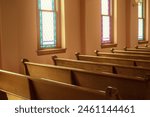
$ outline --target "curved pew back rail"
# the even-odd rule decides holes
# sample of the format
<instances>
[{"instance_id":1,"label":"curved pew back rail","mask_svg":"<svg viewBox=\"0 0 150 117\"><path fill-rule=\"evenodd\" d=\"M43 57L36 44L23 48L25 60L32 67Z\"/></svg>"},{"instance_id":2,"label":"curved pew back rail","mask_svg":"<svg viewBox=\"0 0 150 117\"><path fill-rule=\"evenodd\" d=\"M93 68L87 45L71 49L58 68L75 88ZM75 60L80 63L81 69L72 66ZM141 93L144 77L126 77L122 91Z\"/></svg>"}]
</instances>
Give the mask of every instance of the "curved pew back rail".
<instances>
[{"instance_id":1,"label":"curved pew back rail","mask_svg":"<svg viewBox=\"0 0 150 117\"><path fill-rule=\"evenodd\" d=\"M109 63L123 65L135 66L139 66L147 68L149 68L150 64L150 61L146 60L141 60L133 59L119 58L111 57L99 56L85 55L80 55L80 53L75 53L77 60L89 61L103 63Z\"/></svg>"},{"instance_id":2,"label":"curved pew back rail","mask_svg":"<svg viewBox=\"0 0 150 117\"><path fill-rule=\"evenodd\" d=\"M72 82L73 84L84 87L100 90L105 90L107 86L109 86L116 87L119 91L120 95L122 99L150 99L150 94L148 93L149 85L148 86L149 81L148 79L133 77L123 75L107 73L97 73L86 70L77 69L73 68L61 67L56 66L48 65L37 64L36 66L40 66L41 65L47 67L47 69L52 67L54 71L55 70L55 68L57 72L58 70L59 69L64 69L69 71L71 72L65 72L68 73L73 81ZM56 77L61 78L62 76L62 74L58 72ZM33 65L34 65L33 63L31 64L31 62L28 62L28 64ZM36 72L36 74L37 76L39 72ZM48 77L44 77L42 78L46 78ZM54 78L53 80L55 80ZM25 63L26 65L26 62Z\"/></svg>"},{"instance_id":3,"label":"curved pew back rail","mask_svg":"<svg viewBox=\"0 0 150 117\"><path fill-rule=\"evenodd\" d=\"M150 49L145 49L147 48L143 49L138 49L134 48L136 49L132 48L128 48L126 47L125 46L124 51L129 51L142 52L150 52Z\"/></svg>"},{"instance_id":4,"label":"curved pew back rail","mask_svg":"<svg viewBox=\"0 0 150 117\"><path fill-rule=\"evenodd\" d=\"M138 46L138 45L134 47L137 49L150 49L150 45L146 44L145 46Z\"/></svg>"},{"instance_id":5,"label":"curved pew back rail","mask_svg":"<svg viewBox=\"0 0 150 117\"><path fill-rule=\"evenodd\" d=\"M148 55L132 54L118 53L113 53L105 52L101 52L97 50L93 51L95 52L96 56L100 56L111 57L120 58L131 59L144 60L150 60L150 56Z\"/></svg>"},{"instance_id":6,"label":"curved pew back rail","mask_svg":"<svg viewBox=\"0 0 150 117\"><path fill-rule=\"evenodd\" d=\"M120 65L108 63L100 63L96 62L84 61L73 60L71 59L57 58L57 56L54 56L52 57L55 65L60 66L69 67L83 69L95 72L106 72L110 73L119 74L130 76L135 76L145 78L149 78L150 74L150 69L148 68L139 67L123 65Z\"/></svg>"},{"instance_id":7,"label":"curved pew back rail","mask_svg":"<svg viewBox=\"0 0 150 117\"><path fill-rule=\"evenodd\" d=\"M131 54L140 55L145 55L150 56L150 52L136 51L131 51L119 50L115 50L113 47L111 50L112 53L120 53L125 54L129 54L133 55Z\"/></svg>"}]
</instances>

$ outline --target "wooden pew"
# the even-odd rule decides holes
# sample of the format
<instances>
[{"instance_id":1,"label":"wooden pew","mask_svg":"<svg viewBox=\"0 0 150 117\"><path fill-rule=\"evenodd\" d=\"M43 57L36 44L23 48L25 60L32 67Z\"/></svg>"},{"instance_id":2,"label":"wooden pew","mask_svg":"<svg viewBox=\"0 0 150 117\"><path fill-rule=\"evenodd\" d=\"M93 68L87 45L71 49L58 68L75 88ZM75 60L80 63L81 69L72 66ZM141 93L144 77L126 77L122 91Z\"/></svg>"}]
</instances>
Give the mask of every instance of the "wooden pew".
<instances>
[{"instance_id":1,"label":"wooden pew","mask_svg":"<svg viewBox=\"0 0 150 117\"><path fill-rule=\"evenodd\" d=\"M105 90L107 86L109 86L116 87L119 91L120 95L122 99L150 99L149 86L149 79L145 78L135 77L128 76L116 74L106 73L101 73L93 72L86 70L77 69L73 68L61 67L50 65L37 64L36 63L28 62L24 62L24 64L26 67L29 73L31 69L29 69L28 70L28 65L30 65L29 67L34 66L35 71L34 73L38 76L38 72L39 74L42 70L44 66L45 67L48 69L54 68L52 69L54 70L53 73L56 69L57 75L55 76L59 78L55 78L57 79L62 77L62 72L59 73L58 70L63 69L70 71L65 73L69 75L70 75L72 81L71 82L75 85L90 88L100 90ZM46 78L48 77L44 76L42 77ZM40 67L41 65L42 67ZM50 79L49 77L48 79ZM54 78L53 80L55 80Z\"/></svg>"},{"instance_id":2,"label":"wooden pew","mask_svg":"<svg viewBox=\"0 0 150 117\"><path fill-rule=\"evenodd\" d=\"M150 64L150 61L146 60L129 59L125 58L109 57L105 56L107 57L103 56L99 56L85 55L81 55L81 54L77 52L75 53L77 60L89 61L103 63L108 63L117 64L124 65L135 66L139 66L147 68L149 68Z\"/></svg>"},{"instance_id":3,"label":"wooden pew","mask_svg":"<svg viewBox=\"0 0 150 117\"><path fill-rule=\"evenodd\" d=\"M51 65L53 66L51 66L44 64L33 63L28 61L27 59L22 59L22 62L24 65L26 75L28 75L34 78L48 78L48 79L57 81L67 83L72 84L71 74L71 70L67 69L63 69L63 67L58 67ZM61 78L60 76L59 74L61 74Z\"/></svg>"},{"instance_id":4,"label":"wooden pew","mask_svg":"<svg viewBox=\"0 0 150 117\"><path fill-rule=\"evenodd\" d=\"M105 90L107 91L94 90L94 89L85 88L78 86L68 84L59 82L58 81L54 81L46 79L33 79L32 78L31 83L33 87L34 96L33 99L44 100L98 100L115 99L119 99L118 95L118 91L115 89L111 87L109 87Z\"/></svg>"},{"instance_id":5,"label":"wooden pew","mask_svg":"<svg viewBox=\"0 0 150 117\"><path fill-rule=\"evenodd\" d=\"M117 99L118 97L117 93L118 93L117 89L115 89L111 87L107 87L106 91L100 91L91 89L67 84L55 81L43 79L38 79L32 78L22 75L6 71L2 70L0 70L0 91L1 91L21 97L20 99L24 99L49 100L66 100L86 99L84 100L95 99Z\"/></svg>"},{"instance_id":6,"label":"wooden pew","mask_svg":"<svg viewBox=\"0 0 150 117\"><path fill-rule=\"evenodd\" d=\"M148 55L144 55L134 54L130 54L116 53L103 52L99 52L98 50L96 50L93 52L97 55L95 56L100 56L111 57L120 58L131 59L144 60L150 60L150 56Z\"/></svg>"},{"instance_id":7,"label":"wooden pew","mask_svg":"<svg viewBox=\"0 0 150 117\"><path fill-rule=\"evenodd\" d=\"M146 43L146 45L142 47L140 46L135 46L136 49L150 49L150 45L147 45Z\"/></svg>"},{"instance_id":8,"label":"wooden pew","mask_svg":"<svg viewBox=\"0 0 150 117\"><path fill-rule=\"evenodd\" d=\"M150 52L150 49L145 49L147 48L143 49L138 48L140 49L129 48L125 47L124 50L125 51L129 51L142 52Z\"/></svg>"},{"instance_id":9,"label":"wooden pew","mask_svg":"<svg viewBox=\"0 0 150 117\"><path fill-rule=\"evenodd\" d=\"M76 83L81 86L87 87L89 88L98 89L102 90L104 87L109 86L116 87L119 91L119 93L121 97L121 99L127 99L131 100L134 99L138 100L143 99L150 99L150 90L149 92L150 87L150 83L149 79L145 79L136 77L125 76L116 74L104 73L97 73L89 72L85 73L80 71L74 71L73 74L75 80L76 78Z\"/></svg>"},{"instance_id":10,"label":"wooden pew","mask_svg":"<svg viewBox=\"0 0 150 117\"><path fill-rule=\"evenodd\" d=\"M116 53L129 54L134 55L132 54L139 55L145 55L150 56L150 52L146 52L138 51L131 51L119 50L115 50L113 47L111 50L112 53Z\"/></svg>"},{"instance_id":11,"label":"wooden pew","mask_svg":"<svg viewBox=\"0 0 150 117\"><path fill-rule=\"evenodd\" d=\"M55 65L60 66L69 67L83 69L96 72L107 72L116 74L120 74L130 76L135 76L145 78L149 78L150 76L150 69L148 68L138 67L132 66L122 65L107 63L89 62L91 61L81 61L69 59L59 58L56 57L58 56L53 56L52 58L54 62Z\"/></svg>"},{"instance_id":12,"label":"wooden pew","mask_svg":"<svg viewBox=\"0 0 150 117\"><path fill-rule=\"evenodd\" d=\"M15 73L10 72L2 70L0 70L0 91L7 93L7 94L12 96L16 99L28 99L32 98L30 96L30 91L28 79L27 78L29 77ZM9 97L8 98L9 100Z\"/></svg>"}]
</instances>

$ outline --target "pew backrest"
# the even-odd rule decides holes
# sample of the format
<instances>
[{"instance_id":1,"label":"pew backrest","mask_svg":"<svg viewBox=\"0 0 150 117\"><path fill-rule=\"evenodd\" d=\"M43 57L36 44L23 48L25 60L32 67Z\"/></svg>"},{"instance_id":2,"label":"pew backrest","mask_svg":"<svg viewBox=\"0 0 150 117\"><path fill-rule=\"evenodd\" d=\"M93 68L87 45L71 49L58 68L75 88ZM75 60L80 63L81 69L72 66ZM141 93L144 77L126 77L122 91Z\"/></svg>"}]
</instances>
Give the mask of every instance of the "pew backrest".
<instances>
[{"instance_id":1,"label":"pew backrest","mask_svg":"<svg viewBox=\"0 0 150 117\"><path fill-rule=\"evenodd\" d=\"M116 50L112 48L111 52L114 53L120 53L125 54L129 54L134 55L132 54L139 55L145 55L150 56L150 52L146 51L148 52L138 51L131 51L133 50L129 51L121 50Z\"/></svg>"},{"instance_id":2,"label":"pew backrest","mask_svg":"<svg viewBox=\"0 0 150 117\"><path fill-rule=\"evenodd\" d=\"M31 99L30 90L28 79L28 77L20 74L15 73L2 70L0 70L0 90L9 94L16 95L14 96L19 97L23 99Z\"/></svg>"},{"instance_id":3,"label":"pew backrest","mask_svg":"<svg viewBox=\"0 0 150 117\"><path fill-rule=\"evenodd\" d=\"M121 97L121 99L140 99L150 99L149 89L150 89L149 85L149 81L148 79L144 79L139 77L133 77L114 74L113 75L111 74L106 73L103 75L104 74L99 75L98 73L88 72L86 74L82 72L78 71L74 71L73 74L75 80L78 85L90 88L102 90L103 89L107 86L109 86L116 87L119 91L119 93Z\"/></svg>"},{"instance_id":4,"label":"pew backrest","mask_svg":"<svg viewBox=\"0 0 150 117\"><path fill-rule=\"evenodd\" d=\"M125 47L124 50L125 51L129 51L142 52L150 52L150 49L145 49L147 48L143 49L137 48L139 49L129 48Z\"/></svg>"},{"instance_id":5,"label":"pew backrest","mask_svg":"<svg viewBox=\"0 0 150 117\"><path fill-rule=\"evenodd\" d=\"M48 79L62 82L72 84L71 74L71 70L67 69L64 68L64 69L60 67L55 67L57 66L43 64L33 63L26 60L27 61L23 60L24 68L25 66L26 75L28 75L35 78L46 78Z\"/></svg>"},{"instance_id":6,"label":"pew backrest","mask_svg":"<svg viewBox=\"0 0 150 117\"><path fill-rule=\"evenodd\" d=\"M120 58L131 59L144 60L150 60L150 56L148 55L144 55L134 54L130 54L116 53L103 52L99 52L97 49L96 51L94 51L96 55L96 56L100 56L111 57Z\"/></svg>"},{"instance_id":7,"label":"pew backrest","mask_svg":"<svg viewBox=\"0 0 150 117\"><path fill-rule=\"evenodd\" d=\"M0 91L10 94L11 94L15 95L22 98L19 99L24 99L43 100L77 100L75 99L82 100L80 99L89 100L95 100L95 99L99 100L104 99L104 100L109 99L119 99L118 96L119 98L118 90L114 88L110 87L107 87L106 90L96 90L87 88L79 87L81 86L76 86L60 82L46 79L42 78L37 78L39 79L33 78L19 74L2 70L0 70Z\"/></svg>"},{"instance_id":8,"label":"pew backrest","mask_svg":"<svg viewBox=\"0 0 150 117\"><path fill-rule=\"evenodd\" d=\"M136 76L145 78L149 78L150 76L150 69L148 68L146 68L134 66L121 65L108 63L100 63L96 62L84 61L80 61L76 60L68 59L53 57L52 56L55 65L60 66L75 68L83 69L96 72L107 72L116 74L120 74L130 76Z\"/></svg>"},{"instance_id":9,"label":"pew backrest","mask_svg":"<svg viewBox=\"0 0 150 117\"><path fill-rule=\"evenodd\" d=\"M118 92L117 90L112 88L113 87L109 87L105 90L107 91L96 90L82 87L68 84L56 81L54 81L46 79L32 79L31 82L34 94L33 100L34 99L43 100L99 100L114 99L118 99Z\"/></svg>"},{"instance_id":10,"label":"pew backrest","mask_svg":"<svg viewBox=\"0 0 150 117\"><path fill-rule=\"evenodd\" d=\"M80 55L80 53L76 53L75 55L76 55L77 60L89 61L103 63L108 63L117 64L124 65L135 66L139 66L147 68L150 68L149 65L150 67L150 61L146 60L140 60L134 59L120 58L110 57L100 56L86 55Z\"/></svg>"},{"instance_id":11,"label":"pew backrest","mask_svg":"<svg viewBox=\"0 0 150 117\"><path fill-rule=\"evenodd\" d=\"M149 79L145 78L122 75L109 73L99 73L91 71L79 69L63 67L53 66L53 68L58 69L68 69L71 71L70 74L73 84L75 85L84 87L89 88L100 90L105 90L107 86L111 86L116 88L119 90L121 98L124 99L150 99L150 95L147 90L149 90ZM61 73L58 73L57 77L60 78L62 77ZM28 62L28 64L30 63L32 62ZM49 67L52 65L48 65ZM45 78L47 77L42 77Z\"/></svg>"},{"instance_id":12,"label":"pew backrest","mask_svg":"<svg viewBox=\"0 0 150 117\"><path fill-rule=\"evenodd\" d=\"M111 63L116 64L127 65L134 66L135 64L134 60L130 59L118 58L110 57L100 56L86 55L82 55L79 53L75 53L77 60L89 61L103 63Z\"/></svg>"}]
</instances>

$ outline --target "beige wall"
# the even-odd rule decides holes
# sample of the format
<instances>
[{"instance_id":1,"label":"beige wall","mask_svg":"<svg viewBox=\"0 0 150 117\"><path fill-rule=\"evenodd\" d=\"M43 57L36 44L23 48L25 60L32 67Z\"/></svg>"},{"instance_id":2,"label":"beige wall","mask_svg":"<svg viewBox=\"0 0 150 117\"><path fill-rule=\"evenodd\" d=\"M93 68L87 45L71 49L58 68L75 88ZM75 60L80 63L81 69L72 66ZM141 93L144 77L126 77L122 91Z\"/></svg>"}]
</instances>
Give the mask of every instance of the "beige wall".
<instances>
[{"instance_id":1,"label":"beige wall","mask_svg":"<svg viewBox=\"0 0 150 117\"><path fill-rule=\"evenodd\" d=\"M12 71L18 71L19 69L18 65L19 63L19 56L18 49L19 51L18 44L18 17L17 13L18 9L16 7L16 0L3 0L1 1L2 13L2 31L1 48L1 54L2 64L2 68L5 69Z\"/></svg>"},{"instance_id":2,"label":"beige wall","mask_svg":"<svg viewBox=\"0 0 150 117\"><path fill-rule=\"evenodd\" d=\"M1 56L1 45L2 33L2 15L1 12L2 14L2 9L1 4L2 6L2 1L0 0L0 69L2 65Z\"/></svg>"},{"instance_id":3,"label":"beige wall","mask_svg":"<svg viewBox=\"0 0 150 117\"><path fill-rule=\"evenodd\" d=\"M131 47L135 47L135 45L138 45L138 35L137 37L138 33L138 18L137 20L138 14L138 5L134 5L133 7L133 0L127 0L127 5L128 3L127 9L131 9L127 12L130 12L130 15L127 16L131 16L129 18L130 20L126 23L130 26L127 26L131 29L129 30L127 30L127 31L129 35L129 39L127 39L128 43L128 46ZM150 17L149 19L150 15L150 4L149 0L147 0L147 4L146 5L147 9L146 12L147 10L146 27L146 40L149 41L150 41L150 32L149 34L150 30L149 31L150 27Z\"/></svg>"},{"instance_id":4,"label":"beige wall","mask_svg":"<svg viewBox=\"0 0 150 117\"><path fill-rule=\"evenodd\" d=\"M2 27L2 31L3 35L2 40L2 48L1 46L2 54L2 68L8 70L16 72L22 72L22 66L20 62L21 58L26 58L32 61L36 62L47 63L51 63L51 56L49 55L41 56L37 56L36 49L37 51L37 39L36 18L36 0L2 0L3 4L2 5L2 10L3 10L2 14L3 18ZM64 54L59 54L59 56L63 56L69 58L74 58L74 52L76 51L80 51L80 0L65 0L65 9L64 13L66 17L65 18L65 36L67 52Z\"/></svg>"},{"instance_id":5,"label":"beige wall","mask_svg":"<svg viewBox=\"0 0 150 117\"><path fill-rule=\"evenodd\" d=\"M21 58L26 58L31 61L43 63L52 63L51 59L51 55L37 56L37 44L36 9L36 0L0 0L0 10L2 10L0 20L0 29L1 51L0 49L1 54L2 68L8 70L16 72L23 72L23 68L20 62ZM81 52L87 54L93 54L93 51L96 49L103 51L109 51L110 48L106 49L101 49L100 42L100 4L100 0L61 0L64 1L64 15L62 15L63 19L63 32L62 36L66 44L67 52L62 54L57 55L61 57L71 58L75 58L74 54L77 50L77 52ZM137 43L137 7L132 7L132 0L117 0L117 5L118 3L117 10L117 39L118 49L122 49L124 46L128 45L133 48ZM147 38L150 39L150 30ZM150 28L150 24L148 22L149 26ZM127 12L131 12L131 14ZM150 15L150 11L148 14ZM150 22L150 17L149 20Z\"/></svg>"}]
</instances>

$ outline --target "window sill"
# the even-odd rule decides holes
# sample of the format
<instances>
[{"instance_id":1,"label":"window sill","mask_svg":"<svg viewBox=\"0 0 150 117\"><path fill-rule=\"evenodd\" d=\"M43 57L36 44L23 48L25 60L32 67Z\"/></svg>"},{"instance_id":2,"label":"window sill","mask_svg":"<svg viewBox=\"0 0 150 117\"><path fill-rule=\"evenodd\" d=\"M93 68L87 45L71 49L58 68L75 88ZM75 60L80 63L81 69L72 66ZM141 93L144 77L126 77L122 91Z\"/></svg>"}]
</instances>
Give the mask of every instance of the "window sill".
<instances>
[{"instance_id":1,"label":"window sill","mask_svg":"<svg viewBox=\"0 0 150 117\"><path fill-rule=\"evenodd\" d=\"M103 44L102 43L101 48L106 48L117 47L117 44Z\"/></svg>"},{"instance_id":2,"label":"window sill","mask_svg":"<svg viewBox=\"0 0 150 117\"><path fill-rule=\"evenodd\" d=\"M38 56L43 55L53 54L60 53L65 53L66 52L66 48L55 48L53 49L49 49L37 50L37 54Z\"/></svg>"},{"instance_id":3,"label":"window sill","mask_svg":"<svg viewBox=\"0 0 150 117\"><path fill-rule=\"evenodd\" d=\"M149 42L147 41L138 41L138 44L147 44Z\"/></svg>"}]
</instances>

